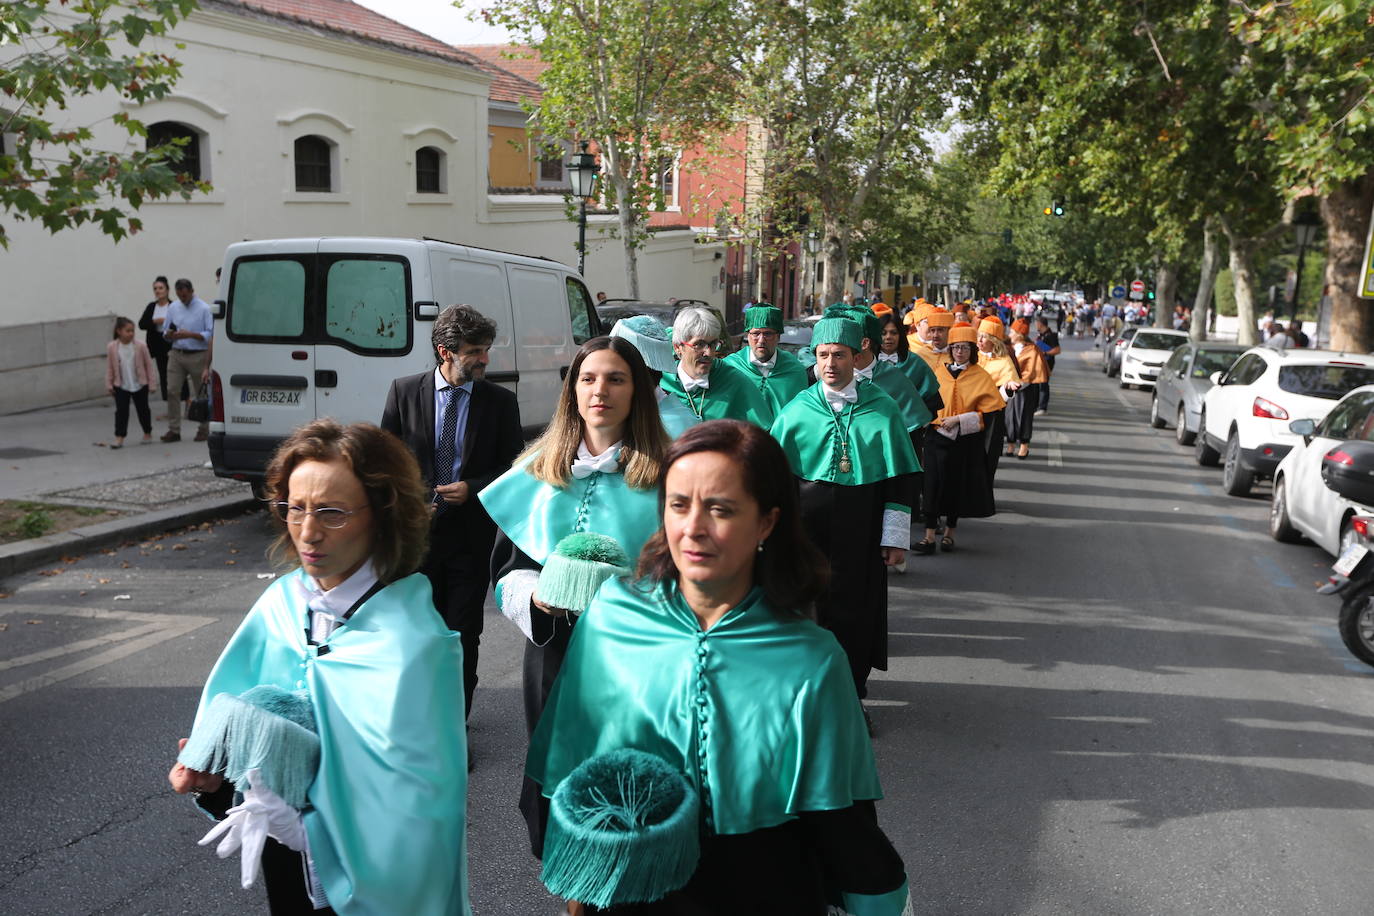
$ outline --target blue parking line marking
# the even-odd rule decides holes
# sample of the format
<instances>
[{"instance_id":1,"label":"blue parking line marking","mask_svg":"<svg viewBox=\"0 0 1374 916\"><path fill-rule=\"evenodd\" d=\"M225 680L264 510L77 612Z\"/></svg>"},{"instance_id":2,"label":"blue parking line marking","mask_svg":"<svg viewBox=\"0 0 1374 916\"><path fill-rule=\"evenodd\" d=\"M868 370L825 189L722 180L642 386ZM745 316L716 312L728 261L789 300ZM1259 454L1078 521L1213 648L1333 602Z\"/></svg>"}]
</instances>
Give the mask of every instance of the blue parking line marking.
<instances>
[{"instance_id":1,"label":"blue parking line marking","mask_svg":"<svg viewBox=\"0 0 1374 916\"><path fill-rule=\"evenodd\" d=\"M1374 669L1352 658L1340 637L1335 627L1328 625L1314 625L1312 629L1318 641L1324 645L1343 666L1347 670L1355 673L1367 675L1374 675Z\"/></svg>"},{"instance_id":2,"label":"blue parking line marking","mask_svg":"<svg viewBox=\"0 0 1374 916\"><path fill-rule=\"evenodd\" d=\"M1252 559L1271 584L1275 588L1296 589L1296 585L1288 575L1271 563L1265 563L1262 557L1252 555Z\"/></svg>"},{"instance_id":3,"label":"blue parking line marking","mask_svg":"<svg viewBox=\"0 0 1374 916\"><path fill-rule=\"evenodd\" d=\"M1193 489L1201 495L1211 495L1211 491L1207 486L1200 482L1194 481L1192 484Z\"/></svg>"},{"instance_id":4,"label":"blue parking line marking","mask_svg":"<svg viewBox=\"0 0 1374 916\"><path fill-rule=\"evenodd\" d=\"M1234 531L1244 533L1250 530L1248 526L1236 517L1228 514L1221 514L1216 517L1220 521L1227 527ZM1254 559L1258 562L1259 558L1254 556Z\"/></svg>"}]
</instances>

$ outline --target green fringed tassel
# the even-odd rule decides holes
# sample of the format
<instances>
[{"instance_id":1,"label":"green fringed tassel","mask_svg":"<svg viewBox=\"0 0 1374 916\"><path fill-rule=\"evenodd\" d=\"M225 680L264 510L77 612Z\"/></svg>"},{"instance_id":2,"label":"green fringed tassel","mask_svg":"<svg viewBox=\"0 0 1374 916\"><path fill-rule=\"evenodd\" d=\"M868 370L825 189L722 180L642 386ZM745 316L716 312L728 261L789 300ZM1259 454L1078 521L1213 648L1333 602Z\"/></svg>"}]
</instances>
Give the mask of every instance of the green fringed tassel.
<instances>
[{"instance_id":1,"label":"green fringed tassel","mask_svg":"<svg viewBox=\"0 0 1374 916\"><path fill-rule=\"evenodd\" d=\"M178 758L183 765L202 772L219 773L242 790L248 787L246 771L255 768L261 769L261 783L295 808L304 809L307 793L318 769L320 744L304 693L295 694L295 704L276 695L294 696L278 688L263 686L246 692L243 699L224 692L214 697Z\"/></svg>"},{"instance_id":2,"label":"green fringed tassel","mask_svg":"<svg viewBox=\"0 0 1374 916\"><path fill-rule=\"evenodd\" d=\"M535 597L540 601L551 606L570 610L579 614L585 611L606 579L630 574L630 560L618 543L612 538L592 532L576 532L559 541L540 575Z\"/></svg>"},{"instance_id":3,"label":"green fringed tassel","mask_svg":"<svg viewBox=\"0 0 1374 916\"><path fill-rule=\"evenodd\" d=\"M654 755L631 749L621 749L587 760L565 778L553 795L546 832L541 880L552 893L600 907L657 900L685 885L696 869L699 856L699 799L682 774Z\"/></svg>"}]
</instances>

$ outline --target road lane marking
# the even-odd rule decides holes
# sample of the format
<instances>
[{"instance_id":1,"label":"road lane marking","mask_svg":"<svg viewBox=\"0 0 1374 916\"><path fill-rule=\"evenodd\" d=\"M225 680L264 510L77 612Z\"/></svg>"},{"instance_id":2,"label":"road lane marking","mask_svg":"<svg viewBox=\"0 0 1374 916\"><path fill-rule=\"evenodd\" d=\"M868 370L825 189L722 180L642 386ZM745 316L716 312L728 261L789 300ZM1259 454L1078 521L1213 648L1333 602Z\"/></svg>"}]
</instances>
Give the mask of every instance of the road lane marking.
<instances>
[{"instance_id":1,"label":"road lane marking","mask_svg":"<svg viewBox=\"0 0 1374 916\"><path fill-rule=\"evenodd\" d=\"M1 670L72 654L114 641L120 643L103 652L50 671L21 680L0 689L0 703L89 672L170 640L183 636L214 622L216 618L150 613L108 611L86 608L41 607L32 609L41 614L97 619L138 621L142 626L7 660ZM5 610L10 613L29 612L20 606Z\"/></svg>"},{"instance_id":2,"label":"road lane marking","mask_svg":"<svg viewBox=\"0 0 1374 916\"><path fill-rule=\"evenodd\" d=\"M1296 583L1282 570L1271 563L1266 563L1262 557L1252 555L1252 559L1272 585L1277 588L1296 589ZM1221 518L1230 518L1225 515Z\"/></svg>"}]
</instances>

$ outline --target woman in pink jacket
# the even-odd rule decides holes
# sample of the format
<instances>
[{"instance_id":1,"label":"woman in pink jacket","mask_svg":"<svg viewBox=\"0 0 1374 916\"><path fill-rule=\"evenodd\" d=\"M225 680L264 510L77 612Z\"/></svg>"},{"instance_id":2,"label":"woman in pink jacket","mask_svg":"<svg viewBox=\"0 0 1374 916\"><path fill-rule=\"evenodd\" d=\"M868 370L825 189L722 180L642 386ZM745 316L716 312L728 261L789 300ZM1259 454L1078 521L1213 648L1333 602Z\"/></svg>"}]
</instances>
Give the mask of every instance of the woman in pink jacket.
<instances>
[{"instance_id":1,"label":"woman in pink jacket","mask_svg":"<svg viewBox=\"0 0 1374 916\"><path fill-rule=\"evenodd\" d=\"M128 430L129 406L132 401L138 414L139 421L144 433L142 440L144 444L151 443L152 422L148 400L150 391L158 391L158 376L147 346L143 341L135 340L135 327L133 321L125 316L115 320L113 340L107 345L106 392L114 396L116 405L115 426L115 440L110 448L121 449Z\"/></svg>"}]
</instances>

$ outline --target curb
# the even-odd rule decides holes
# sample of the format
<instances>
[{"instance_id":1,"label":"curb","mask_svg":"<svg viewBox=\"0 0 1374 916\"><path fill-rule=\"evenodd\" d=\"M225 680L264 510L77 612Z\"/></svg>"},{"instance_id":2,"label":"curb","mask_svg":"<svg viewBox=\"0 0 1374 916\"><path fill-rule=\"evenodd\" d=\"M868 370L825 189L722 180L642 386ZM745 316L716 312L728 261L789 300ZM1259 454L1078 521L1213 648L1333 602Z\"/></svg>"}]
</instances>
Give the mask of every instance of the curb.
<instances>
[{"instance_id":1,"label":"curb","mask_svg":"<svg viewBox=\"0 0 1374 916\"><path fill-rule=\"evenodd\" d=\"M253 496L231 496L182 504L178 506L125 518L115 519L36 538L0 546L0 580L31 568L58 560L62 557L102 548L111 545L238 514L262 505Z\"/></svg>"}]
</instances>

